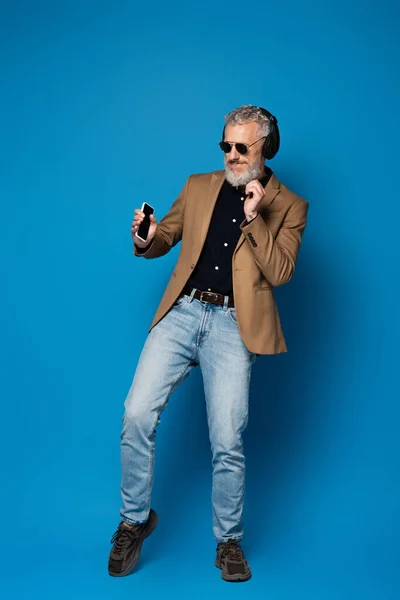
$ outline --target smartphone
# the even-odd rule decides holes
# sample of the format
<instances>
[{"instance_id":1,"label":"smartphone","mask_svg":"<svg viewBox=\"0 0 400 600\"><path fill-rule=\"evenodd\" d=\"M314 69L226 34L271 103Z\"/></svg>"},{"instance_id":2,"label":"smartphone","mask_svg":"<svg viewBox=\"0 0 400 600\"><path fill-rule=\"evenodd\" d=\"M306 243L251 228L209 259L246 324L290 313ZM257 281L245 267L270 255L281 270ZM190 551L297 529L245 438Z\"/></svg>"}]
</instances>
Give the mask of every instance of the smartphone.
<instances>
[{"instance_id":1,"label":"smartphone","mask_svg":"<svg viewBox=\"0 0 400 600\"><path fill-rule=\"evenodd\" d=\"M143 202L141 210L145 215L143 220L139 226L136 235L138 238L144 242L147 241L148 234L150 225L150 214L154 214L154 209L149 203Z\"/></svg>"}]
</instances>

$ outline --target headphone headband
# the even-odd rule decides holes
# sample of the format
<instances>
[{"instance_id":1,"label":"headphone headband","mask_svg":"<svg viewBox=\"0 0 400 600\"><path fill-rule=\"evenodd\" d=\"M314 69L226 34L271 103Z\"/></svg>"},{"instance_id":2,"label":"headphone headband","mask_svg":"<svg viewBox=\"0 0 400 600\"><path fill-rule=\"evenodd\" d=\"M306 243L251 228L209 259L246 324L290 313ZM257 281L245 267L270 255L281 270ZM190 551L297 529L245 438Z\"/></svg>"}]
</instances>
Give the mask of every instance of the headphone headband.
<instances>
[{"instance_id":1,"label":"headphone headband","mask_svg":"<svg viewBox=\"0 0 400 600\"><path fill-rule=\"evenodd\" d=\"M256 107L268 118L268 119L274 126L277 125L278 122L276 117L271 113L265 109L259 106Z\"/></svg>"}]
</instances>

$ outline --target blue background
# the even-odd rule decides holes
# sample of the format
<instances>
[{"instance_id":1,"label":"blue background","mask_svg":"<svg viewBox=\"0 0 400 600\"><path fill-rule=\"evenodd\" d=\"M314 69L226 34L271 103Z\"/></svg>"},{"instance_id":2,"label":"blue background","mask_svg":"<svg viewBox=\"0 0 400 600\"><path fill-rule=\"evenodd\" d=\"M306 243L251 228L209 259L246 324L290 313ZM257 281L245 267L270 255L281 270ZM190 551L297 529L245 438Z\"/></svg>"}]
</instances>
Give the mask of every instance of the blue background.
<instances>
[{"instance_id":1,"label":"blue background","mask_svg":"<svg viewBox=\"0 0 400 600\"><path fill-rule=\"evenodd\" d=\"M1 321L2 595L7 598L92 599L175 595L179 598L364 599L399 598L399 526L398 279L399 45L396 37L399 12L394 2L228 2L144 4L78 1L63 2L2 2L0 22L1 84L0 130L1 264L0 317ZM223 168L218 144L225 114L242 103L260 104L278 116L282 149L270 164L279 179L311 204L294 280L275 291L289 352L278 356L261 356L253 369L249 426L245 433L247 472L244 548L254 577L240 587L223 582L213 563L215 554L211 517L211 459L200 370L196 370L174 395L159 425L152 506L159 512L159 527L145 543L136 574L118 580L107 575L108 543L119 522L119 439L123 406L147 332L178 255L179 246L157 261L133 258L130 228L135 209L146 199L155 207L158 220L167 213L189 174Z\"/></svg>"}]
</instances>

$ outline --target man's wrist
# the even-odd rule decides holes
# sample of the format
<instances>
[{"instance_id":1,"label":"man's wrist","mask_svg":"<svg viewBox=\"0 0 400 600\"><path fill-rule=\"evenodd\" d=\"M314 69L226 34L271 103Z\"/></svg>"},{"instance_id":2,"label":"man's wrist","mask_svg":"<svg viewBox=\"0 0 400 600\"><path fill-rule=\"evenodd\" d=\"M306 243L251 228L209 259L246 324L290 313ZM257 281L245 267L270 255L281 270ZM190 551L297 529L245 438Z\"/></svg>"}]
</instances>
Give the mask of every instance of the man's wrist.
<instances>
[{"instance_id":1,"label":"man's wrist","mask_svg":"<svg viewBox=\"0 0 400 600\"><path fill-rule=\"evenodd\" d=\"M256 211L251 211L247 213L246 214L246 218L247 222L249 222L255 218L258 214L258 212Z\"/></svg>"},{"instance_id":2,"label":"man's wrist","mask_svg":"<svg viewBox=\"0 0 400 600\"><path fill-rule=\"evenodd\" d=\"M143 246L138 246L134 240L134 245L139 253L144 253L149 249L152 244L153 240L151 240L146 246L142 247Z\"/></svg>"}]
</instances>

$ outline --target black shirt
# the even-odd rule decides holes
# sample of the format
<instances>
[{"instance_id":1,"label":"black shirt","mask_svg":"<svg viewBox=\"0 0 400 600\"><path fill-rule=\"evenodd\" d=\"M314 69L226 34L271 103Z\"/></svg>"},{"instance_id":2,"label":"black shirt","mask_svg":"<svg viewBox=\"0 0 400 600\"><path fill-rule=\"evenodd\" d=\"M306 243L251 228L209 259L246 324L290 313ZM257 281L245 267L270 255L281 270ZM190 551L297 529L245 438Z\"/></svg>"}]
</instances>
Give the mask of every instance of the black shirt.
<instances>
[{"instance_id":1,"label":"black shirt","mask_svg":"<svg viewBox=\"0 0 400 600\"><path fill-rule=\"evenodd\" d=\"M195 268L187 282L187 285L206 291L217 292L226 295L233 295L232 266L232 255L242 232L239 226L245 217L243 208L245 197L244 187L234 187L225 179L216 202L205 242L200 256ZM272 170L265 165L266 175L259 180L262 185L266 186L272 174Z\"/></svg>"},{"instance_id":2,"label":"black shirt","mask_svg":"<svg viewBox=\"0 0 400 600\"><path fill-rule=\"evenodd\" d=\"M233 295L232 266L232 255L242 232L239 226L245 218L243 207L245 198L244 186L238 187L233 186L225 180L218 195L203 248L196 266L186 284L201 290L216 292L226 295ZM265 165L265 176L258 180L265 188L272 174L272 170ZM147 247L142 249L137 248L139 253L146 252Z\"/></svg>"}]
</instances>

